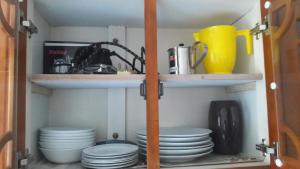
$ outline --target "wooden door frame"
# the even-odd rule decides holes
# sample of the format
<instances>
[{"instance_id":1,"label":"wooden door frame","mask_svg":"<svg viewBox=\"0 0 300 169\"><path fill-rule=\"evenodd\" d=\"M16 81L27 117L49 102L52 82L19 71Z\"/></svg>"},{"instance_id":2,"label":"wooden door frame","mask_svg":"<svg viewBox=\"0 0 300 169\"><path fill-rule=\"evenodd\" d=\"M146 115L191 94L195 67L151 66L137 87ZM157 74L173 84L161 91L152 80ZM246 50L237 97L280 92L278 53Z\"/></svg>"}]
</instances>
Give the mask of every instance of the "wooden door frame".
<instances>
[{"instance_id":1,"label":"wooden door frame","mask_svg":"<svg viewBox=\"0 0 300 169\"><path fill-rule=\"evenodd\" d=\"M274 82L278 82L278 77L277 79L275 69L276 71L277 67L276 63L273 58L272 47L271 43L272 41L271 36L265 35L263 35L264 52L265 62L266 85L267 95L268 119L269 117L269 136L270 144L274 142L280 142L279 133L280 133L279 128L279 119L280 121L279 114L278 105L280 105L278 98L278 90L272 90L270 85ZM264 19L264 17L268 15L270 16L270 14L268 10L264 8L264 5L267 0L261 0L261 5L262 19ZM271 169L277 169L280 167L277 167L274 161L274 157L271 157ZM290 164L286 164L286 168L292 167L288 165ZM273 0L269 0L271 3L275 1ZM292 161L288 162L292 164ZM285 24L288 25L288 22ZM288 11L286 14L287 15ZM278 35L273 35L276 36Z\"/></svg>"},{"instance_id":2,"label":"wooden door frame","mask_svg":"<svg viewBox=\"0 0 300 169\"><path fill-rule=\"evenodd\" d=\"M145 16L145 36L146 58L146 93L147 124L147 168L152 169L160 169L159 142L159 127L158 92L158 75L157 52L157 0L144 0Z\"/></svg>"},{"instance_id":3,"label":"wooden door frame","mask_svg":"<svg viewBox=\"0 0 300 169\"><path fill-rule=\"evenodd\" d=\"M26 68L27 62L27 37L28 37L26 32L21 32L20 30L19 34L18 51L18 82L17 91L18 95L17 100L17 151L23 155L23 157L26 153L26 147L25 142L26 134L25 136L26 124L26 79L27 66ZM25 18L27 18L27 0L22 0L24 1L20 3L20 8L23 12Z\"/></svg>"},{"instance_id":4,"label":"wooden door frame","mask_svg":"<svg viewBox=\"0 0 300 169\"><path fill-rule=\"evenodd\" d=\"M269 144L273 143L274 142L278 142L278 125L277 120L278 118L276 112L276 106L275 108L276 103L276 99L274 90L271 89L270 86L271 83L274 82L273 63L271 45L271 39L269 35L263 34L264 57L265 67L266 90L267 96L267 105L268 115L269 135ZM263 21L268 14L268 10L264 7L267 0L261 0L261 18ZM271 164L270 168L272 169L276 169L279 168L275 165L273 156L272 158L271 156ZM272 2L272 0L268 1Z\"/></svg>"}]
</instances>

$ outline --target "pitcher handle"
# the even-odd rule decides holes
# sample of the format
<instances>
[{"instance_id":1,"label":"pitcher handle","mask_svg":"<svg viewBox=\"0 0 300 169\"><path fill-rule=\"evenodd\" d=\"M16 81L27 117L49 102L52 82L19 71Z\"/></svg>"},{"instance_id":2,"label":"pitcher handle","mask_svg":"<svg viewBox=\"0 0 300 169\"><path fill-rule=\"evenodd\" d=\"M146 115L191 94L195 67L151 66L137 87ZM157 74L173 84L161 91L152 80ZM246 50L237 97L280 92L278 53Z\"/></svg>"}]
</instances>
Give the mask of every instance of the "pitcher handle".
<instances>
[{"instance_id":1,"label":"pitcher handle","mask_svg":"<svg viewBox=\"0 0 300 169\"><path fill-rule=\"evenodd\" d=\"M244 36L246 40L246 44L247 52L249 56L253 55L253 40L251 35L250 30L239 30L241 31L237 31L237 36Z\"/></svg>"},{"instance_id":2,"label":"pitcher handle","mask_svg":"<svg viewBox=\"0 0 300 169\"><path fill-rule=\"evenodd\" d=\"M197 66L204 60L207 55L208 51L208 46L205 44L199 41L198 41L194 43L191 49L192 51L191 50L192 55L190 56L189 57L189 62L191 69L196 69ZM196 56L197 51L197 47L199 44L203 44L204 51L201 55L199 59L194 63L196 64L192 64L192 58L195 58Z\"/></svg>"}]
</instances>

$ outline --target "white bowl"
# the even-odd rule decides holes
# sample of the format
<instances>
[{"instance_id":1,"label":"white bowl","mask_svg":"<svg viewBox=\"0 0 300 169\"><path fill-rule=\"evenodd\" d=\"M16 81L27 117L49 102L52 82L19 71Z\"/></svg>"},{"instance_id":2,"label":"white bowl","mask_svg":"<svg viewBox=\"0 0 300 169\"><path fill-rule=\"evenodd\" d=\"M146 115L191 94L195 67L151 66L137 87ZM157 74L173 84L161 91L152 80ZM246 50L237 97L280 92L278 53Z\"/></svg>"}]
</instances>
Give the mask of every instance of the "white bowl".
<instances>
[{"instance_id":1,"label":"white bowl","mask_svg":"<svg viewBox=\"0 0 300 169\"><path fill-rule=\"evenodd\" d=\"M78 128L62 127L47 127L49 128L44 128L40 129L41 134L42 133L57 134L62 134L66 133L71 134L81 134L90 132L94 132L96 130L92 128Z\"/></svg>"},{"instance_id":2,"label":"white bowl","mask_svg":"<svg viewBox=\"0 0 300 169\"><path fill-rule=\"evenodd\" d=\"M94 135L89 135L91 136L77 137L54 137L40 136L40 139L47 140L87 140L92 139L97 137Z\"/></svg>"},{"instance_id":3,"label":"white bowl","mask_svg":"<svg viewBox=\"0 0 300 169\"><path fill-rule=\"evenodd\" d=\"M54 163L57 163L61 164L66 163L70 163L79 162L81 159L81 155L82 149L66 149L54 150L42 148L40 148L40 149L44 155L47 160Z\"/></svg>"},{"instance_id":4,"label":"white bowl","mask_svg":"<svg viewBox=\"0 0 300 169\"><path fill-rule=\"evenodd\" d=\"M96 138L82 139L65 140L52 140L40 138L39 142L40 140L40 142L55 143L80 143L93 142L97 139Z\"/></svg>"},{"instance_id":5,"label":"white bowl","mask_svg":"<svg viewBox=\"0 0 300 169\"><path fill-rule=\"evenodd\" d=\"M96 133L94 132L88 132L90 133L78 134L65 134L67 133L63 134L50 134L40 133L39 137L40 136L47 137L87 137L96 135Z\"/></svg>"},{"instance_id":6,"label":"white bowl","mask_svg":"<svg viewBox=\"0 0 300 169\"><path fill-rule=\"evenodd\" d=\"M90 147L95 145L95 142L78 143L62 143L58 144L52 143L43 142L39 142L39 143L41 147L41 148L50 149L77 149Z\"/></svg>"}]
</instances>

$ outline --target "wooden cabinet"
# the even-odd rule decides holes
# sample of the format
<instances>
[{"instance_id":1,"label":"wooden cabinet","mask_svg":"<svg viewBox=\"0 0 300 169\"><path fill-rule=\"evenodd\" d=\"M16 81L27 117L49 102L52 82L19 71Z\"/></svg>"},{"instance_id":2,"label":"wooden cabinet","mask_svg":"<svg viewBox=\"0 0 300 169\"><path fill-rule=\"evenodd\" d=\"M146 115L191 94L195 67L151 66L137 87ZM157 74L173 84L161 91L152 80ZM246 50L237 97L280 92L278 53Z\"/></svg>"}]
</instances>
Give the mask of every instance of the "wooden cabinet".
<instances>
[{"instance_id":1,"label":"wooden cabinet","mask_svg":"<svg viewBox=\"0 0 300 169\"><path fill-rule=\"evenodd\" d=\"M147 127L148 140L147 159L147 168L154 169L164 167L193 169L209 168L275 168L282 163L282 168L299 168L299 118L298 94L299 78L299 19L299 0L272 0L269 12L265 7L265 0L247 0L240 2L229 0L225 2L217 0L206 1L186 0L144 0L126 0L104 1L90 0L83 3L79 0L41 0L21 2L21 7L27 9L27 17L39 28L39 33L32 35L30 39L22 32L19 36L19 59L6 60L9 53L13 59L13 54L3 50L12 48L13 40L10 44L4 37L9 38L15 30L7 22L8 0L0 0L0 17L1 51L6 62L11 62L11 69L4 69L13 76L18 74L18 80L5 80L6 75L0 75L0 85L16 92L17 97L13 98L14 93L3 88L0 104L1 122L0 145L1 149L13 141L21 155L25 155L26 148L36 161L31 164L30 168L50 168L54 166L44 161L37 161L43 157L39 152L37 140L39 128L50 126L66 126L95 127L97 132L97 140L111 139L114 132L118 132L120 138L135 142L135 130ZM160 164L159 155L159 127L208 127L208 111L210 102L214 100L230 100L239 100L243 110L243 144L242 154L237 156L225 156L215 155L187 164ZM44 40L61 41L110 41L117 39L126 46L138 53L140 47L146 45L146 75L42 75L43 51ZM182 43L193 44L192 34L201 28L213 25L230 24L242 29L254 28L257 23L262 23L268 13L269 27L267 32L253 36L254 44L254 55L247 58L243 39L238 39L236 68L233 74L220 75L206 74L201 67L197 74L189 75L168 75L168 66L167 49ZM266 139L268 143L278 142L277 156L265 157L254 146L261 143L261 139ZM1 153L1 161L11 162L12 149L5 148ZM139 94L139 86L146 79L146 102ZM13 110L5 112L4 107L16 105L17 119L12 118ZM159 81L164 84L164 95L158 100ZM4 121L14 124L17 120L18 125L4 126ZM72 168L80 168L80 164L72 164ZM17 62L19 72L14 72ZM1 100L12 100L6 103ZM145 167L144 163L139 167ZM18 133L15 138L14 132Z\"/></svg>"}]
</instances>

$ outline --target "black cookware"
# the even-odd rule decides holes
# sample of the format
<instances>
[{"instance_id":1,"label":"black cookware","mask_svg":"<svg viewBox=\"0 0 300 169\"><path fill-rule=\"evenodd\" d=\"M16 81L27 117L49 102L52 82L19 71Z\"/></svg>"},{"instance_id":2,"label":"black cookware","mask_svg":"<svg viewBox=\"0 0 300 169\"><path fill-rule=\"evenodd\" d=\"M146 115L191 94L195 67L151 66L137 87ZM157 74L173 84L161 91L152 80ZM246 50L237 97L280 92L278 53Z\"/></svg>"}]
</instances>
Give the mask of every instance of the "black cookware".
<instances>
[{"instance_id":1,"label":"black cookware","mask_svg":"<svg viewBox=\"0 0 300 169\"><path fill-rule=\"evenodd\" d=\"M214 144L215 142L214 152L220 154L233 155L237 154L241 152L242 144L242 133L243 135L242 128L243 130L242 121L242 114L240 106L238 102L234 101L213 101L210 106L209 119L209 128L214 132L211 134Z\"/></svg>"}]
</instances>

